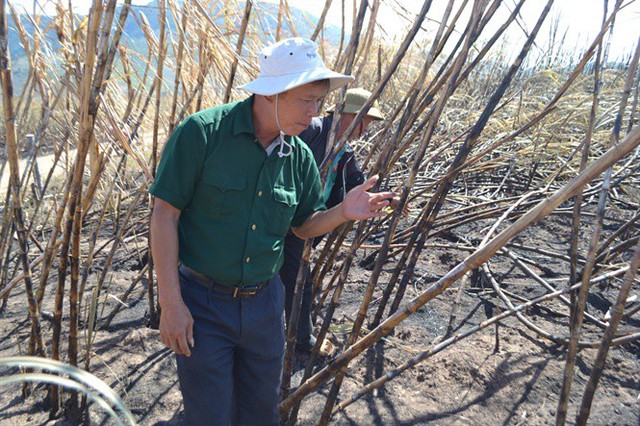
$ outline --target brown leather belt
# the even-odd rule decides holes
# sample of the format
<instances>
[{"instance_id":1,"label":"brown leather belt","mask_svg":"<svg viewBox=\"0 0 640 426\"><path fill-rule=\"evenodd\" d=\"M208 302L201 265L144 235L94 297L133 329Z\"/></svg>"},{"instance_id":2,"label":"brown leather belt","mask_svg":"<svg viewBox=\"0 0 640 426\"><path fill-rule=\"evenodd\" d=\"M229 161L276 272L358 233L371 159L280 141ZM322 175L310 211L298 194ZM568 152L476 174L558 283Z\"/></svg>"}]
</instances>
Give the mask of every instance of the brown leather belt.
<instances>
[{"instance_id":1,"label":"brown leather belt","mask_svg":"<svg viewBox=\"0 0 640 426\"><path fill-rule=\"evenodd\" d=\"M268 285L269 280L264 281L254 285L238 287L239 286L230 286L224 285L218 282L213 278L207 275L198 272L190 268L183 264L179 264L179 272L183 274L188 278L190 278L202 285L214 291L221 293L231 295L233 299L238 297L247 298L255 295Z\"/></svg>"}]
</instances>

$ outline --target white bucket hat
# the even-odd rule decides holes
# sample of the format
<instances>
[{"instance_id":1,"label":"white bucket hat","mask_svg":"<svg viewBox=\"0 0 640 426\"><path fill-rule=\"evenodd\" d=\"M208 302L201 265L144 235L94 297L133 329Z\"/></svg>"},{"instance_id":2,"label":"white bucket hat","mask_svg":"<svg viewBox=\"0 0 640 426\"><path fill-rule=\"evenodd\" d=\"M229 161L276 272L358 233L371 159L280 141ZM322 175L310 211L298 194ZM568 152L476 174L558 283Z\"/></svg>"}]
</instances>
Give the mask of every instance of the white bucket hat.
<instances>
[{"instance_id":1,"label":"white bucket hat","mask_svg":"<svg viewBox=\"0 0 640 426\"><path fill-rule=\"evenodd\" d=\"M301 37L285 39L264 48L258 56L260 67L260 72L257 78L238 88L260 95L269 96L284 92L311 82L326 79L330 80L329 91L337 89L354 80L353 76L337 73L326 68L318 52L318 47L315 42Z\"/></svg>"}]
</instances>

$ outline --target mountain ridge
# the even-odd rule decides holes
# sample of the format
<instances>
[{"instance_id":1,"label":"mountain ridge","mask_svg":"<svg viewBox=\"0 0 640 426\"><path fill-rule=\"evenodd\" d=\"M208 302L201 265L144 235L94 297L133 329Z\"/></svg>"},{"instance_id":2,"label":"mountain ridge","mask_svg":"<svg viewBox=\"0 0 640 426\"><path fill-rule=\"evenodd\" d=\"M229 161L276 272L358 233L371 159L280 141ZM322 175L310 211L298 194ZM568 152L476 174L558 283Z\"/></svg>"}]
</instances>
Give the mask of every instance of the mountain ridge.
<instances>
[{"instance_id":1,"label":"mountain ridge","mask_svg":"<svg viewBox=\"0 0 640 426\"><path fill-rule=\"evenodd\" d=\"M12 68L15 92L20 93L28 77L29 69L29 63L26 53L15 25L14 19L12 16L9 20L9 46L12 62ZM277 24L278 5L265 2L255 2L251 17L252 25L256 25L259 31L261 28L265 35L264 39L265 43L274 41ZM130 13L125 24L123 40L128 47L145 56L148 55L146 37L134 16ZM300 36L310 36L315 29L319 18L297 8L291 7L290 11L297 30ZM158 1L154 0L144 5L131 5L132 10L136 15L144 14L153 34L159 34ZM54 16L40 15L38 28L54 52L58 52L61 46L52 25ZM325 39L332 43L337 44L340 36L340 29L332 24L324 28ZM30 35L37 33L36 27L27 14L17 11L26 33ZM176 26L172 15L168 12L167 17L169 31L175 32ZM288 25L283 25L282 30L285 36L292 36ZM211 13L215 16L222 12L219 4ZM118 6L114 20L115 23L123 6ZM77 21L82 20L87 15L81 14L76 14ZM241 17L244 6L237 11ZM260 14L260 21L256 21L256 13ZM223 17L217 17L214 21L222 21ZM179 0L177 4L182 5L185 0ZM148 13L151 9L155 13ZM239 20L236 25L240 26ZM172 54L170 49L168 54Z\"/></svg>"}]
</instances>

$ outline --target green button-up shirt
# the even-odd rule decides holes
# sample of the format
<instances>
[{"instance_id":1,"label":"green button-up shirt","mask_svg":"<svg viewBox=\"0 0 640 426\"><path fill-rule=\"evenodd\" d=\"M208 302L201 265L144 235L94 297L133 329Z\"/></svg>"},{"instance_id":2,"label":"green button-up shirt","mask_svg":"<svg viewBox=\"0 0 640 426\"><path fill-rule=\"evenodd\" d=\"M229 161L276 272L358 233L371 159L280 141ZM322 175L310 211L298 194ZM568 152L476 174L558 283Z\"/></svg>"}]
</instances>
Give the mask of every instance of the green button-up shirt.
<instances>
[{"instance_id":1,"label":"green button-up shirt","mask_svg":"<svg viewBox=\"0 0 640 426\"><path fill-rule=\"evenodd\" d=\"M325 210L319 173L311 152L297 137L286 137L293 149L291 156L280 158L276 148L269 156L255 137L252 114L253 96L245 100L208 109L190 116L173 132L164 150L150 193L181 210L179 225L179 259L185 265L226 285L235 286L251 285L270 278L280 269L283 261L283 239L290 227L300 226L314 211Z\"/></svg>"}]
</instances>

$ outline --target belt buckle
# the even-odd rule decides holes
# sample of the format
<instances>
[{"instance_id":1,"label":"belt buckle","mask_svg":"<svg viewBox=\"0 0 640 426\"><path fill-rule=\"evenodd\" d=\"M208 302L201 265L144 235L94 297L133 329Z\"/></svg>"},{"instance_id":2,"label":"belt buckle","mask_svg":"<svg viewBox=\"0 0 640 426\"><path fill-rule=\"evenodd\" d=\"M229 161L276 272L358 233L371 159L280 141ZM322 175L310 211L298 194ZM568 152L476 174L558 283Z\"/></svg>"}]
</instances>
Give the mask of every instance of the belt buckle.
<instances>
[{"instance_id":1,"label":"belt buckle","mask_svg":"<svg viewBox=\"0 0 640 426\"><path fill-rule=\"evenodd\" d=\"M257 286L252 286L252 288L238 288L239 290L238 295L243 298L247 298L252 297L255 295L260 291L261 287Z\"/></svg>"},{"instance_id":2,"label":"belt buckle","mask_svg":"<svg viewBox=\"0 0 640 426\"><path fill-rule=\"evenodd\" d=\"M247 290L243 292L242 296L245 297L251 297L258 293L259 288L255 288L251 290Z\"/></svg>"},{"instance_id":3,"label":"belt buckle","mask_svg":"<svg viewBox=\"0 0 640 426\"><path fill-rule=\"evenodd\" d=\"M240 287L234 287L232 294L232 298L234 299L237 298L237 297L240 292Z\"/></svg>"}]
</instances>

